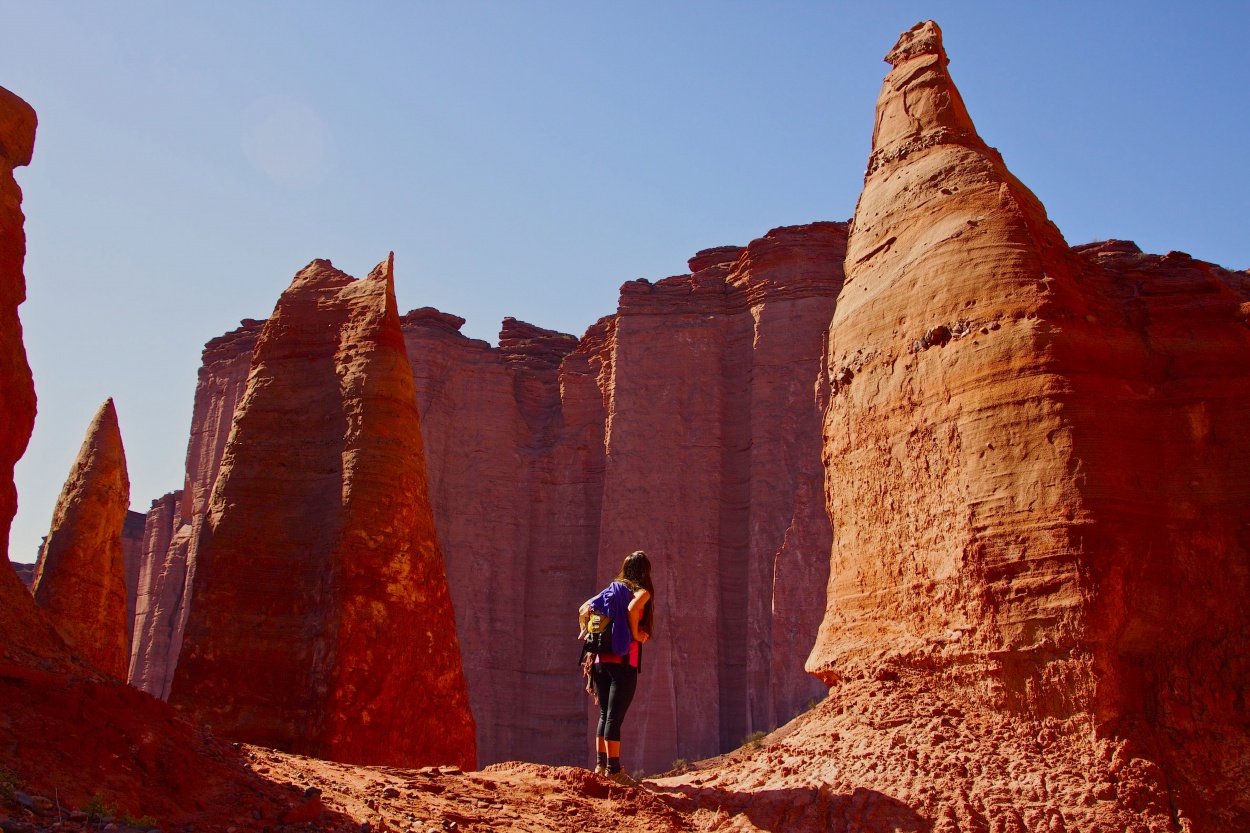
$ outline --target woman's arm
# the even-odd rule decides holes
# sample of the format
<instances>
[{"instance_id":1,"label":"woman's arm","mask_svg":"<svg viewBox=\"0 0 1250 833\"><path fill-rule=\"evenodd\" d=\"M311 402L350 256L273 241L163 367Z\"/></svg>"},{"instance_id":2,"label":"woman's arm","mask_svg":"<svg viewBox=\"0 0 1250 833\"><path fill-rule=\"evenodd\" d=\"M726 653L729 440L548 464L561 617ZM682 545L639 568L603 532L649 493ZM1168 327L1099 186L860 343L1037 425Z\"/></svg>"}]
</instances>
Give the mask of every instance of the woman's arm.
<instances>
[{"instance_id":1,"label":"woman's arm","mask_svg":"<svg viewBox=\"0 0 1250 833\"><path fill-rule=\"evenodd\" d=\"M650 597L650 593L644 589L636 592L628 607L628 619L633 639L644 644L651 636L638 628L647 602Z\"/></svg>"}]
</instances>

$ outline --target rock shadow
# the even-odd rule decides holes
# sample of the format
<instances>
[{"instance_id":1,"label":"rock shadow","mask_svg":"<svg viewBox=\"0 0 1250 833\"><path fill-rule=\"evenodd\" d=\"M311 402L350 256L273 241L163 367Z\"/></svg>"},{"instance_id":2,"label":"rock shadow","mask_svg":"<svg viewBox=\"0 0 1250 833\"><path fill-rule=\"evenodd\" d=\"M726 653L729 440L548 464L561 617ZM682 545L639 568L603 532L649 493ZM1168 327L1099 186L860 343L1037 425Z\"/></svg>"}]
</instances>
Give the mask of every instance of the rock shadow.
<instances>
[{"instance_id":1,"label":"rock shadow","mask_svg":"<svg viewBox=\"0 0 1250 833\"><path fill-rule=\"evenodd\" d=\"M850 793L839 793L825 786L738 791L684 784L671 787L652 783L648 785L655 795L679 812L688 813L698 810L723 811L731 816L744 814L756 828L773 833L931 833L934 824L904 802L874 790L859 787Z\"/></svg>"}]
</instances>

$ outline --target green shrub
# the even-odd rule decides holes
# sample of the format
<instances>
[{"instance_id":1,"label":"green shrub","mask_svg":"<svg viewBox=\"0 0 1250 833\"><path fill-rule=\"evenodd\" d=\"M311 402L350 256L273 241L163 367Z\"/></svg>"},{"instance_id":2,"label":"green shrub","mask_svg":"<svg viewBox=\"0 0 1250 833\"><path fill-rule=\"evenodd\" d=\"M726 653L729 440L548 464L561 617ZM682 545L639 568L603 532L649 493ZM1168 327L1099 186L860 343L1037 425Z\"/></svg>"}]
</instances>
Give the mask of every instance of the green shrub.
<instances>
[{"instance_id":1,"label":"green shrub","mask_svg":"<svg viewBox=\"0 0 1250 833\"><path fill-rule=\"evenodd\" d=\"M89 818L96 819L107 817L116 817L118 814L117 808L113 805L106 803L102 796L96 792L80 809L81 811L87 813Z\"/></svg>"},{"instance_id":2,"label":"green shrub","mask_svg":"<svg viewBox=\"0 0 1250 833\"><path fill-rule=\"evenodd\" d=\"M745 738L743 743L743 747L751 750L758 749L761 745L762 740L769 734L761 729L752 733Z\"/></svg>"},{"instance_id":3,"label":"green shrub","mask_svg":"<svg viewBox=\"0 0 1250 833\"><path fill-rule=\"evenodd\" d=\"M672 762L672 770L678 773L684 773L689 767L689 763L687 759L683 758L678 758Z\"/></svg>"}]
</instances>

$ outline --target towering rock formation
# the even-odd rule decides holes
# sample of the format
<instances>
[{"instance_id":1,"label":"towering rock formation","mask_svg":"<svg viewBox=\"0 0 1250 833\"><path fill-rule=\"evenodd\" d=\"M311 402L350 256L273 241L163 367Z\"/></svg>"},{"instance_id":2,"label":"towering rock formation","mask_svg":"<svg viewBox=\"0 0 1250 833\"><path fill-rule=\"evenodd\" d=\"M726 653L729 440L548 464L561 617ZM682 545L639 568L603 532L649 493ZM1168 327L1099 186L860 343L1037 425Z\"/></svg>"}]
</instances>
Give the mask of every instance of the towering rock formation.
<instances>
[{"instance_id":1,"label":"towering rock formation","mask_svg":"<svg viewBox=\"0 0 1250 833\"><path fill-rule=\"evenodd\" d=\"M774 230L743 249L728 247L703 251L690 261L692 273L651 284L641 281L625 284L607 348L609 368L599 374L606 398L605 465L598 584L615 575L625 554L640 548L652 555L657 583L657 636L646 648L628 764L653 771L667 769L674 759L707 757L736 746L751 732L776 728L826 689L800 672L801 658L812 643L823 605L817 588L826 580L830 530L820 504L819 411L814 394L823 336L841 286L846 225L816 223Z\"/></svg>"},{"instance_id":2,"label":"towering rock formation","mask_svg":"<svg viewBox=\"0 0 1250 833\"><path fill-rule=\"evenodd\" d=\"M207 513L209 496L217 477L237 405L246 389L253 351L264 322L246 318L239 328L206 343L196 388L187 456L184 489L154 501L146 520L135 612L136 624L130 666L130 683L156 696L167 700L181 646L188 611L189 581L193 576L200 530Z\"/></svg>"},{"instance_id":3,"label":"towering rock formation","mask_svg":"<svg viewBox=\"0 0 1250 833\"><path fill-rule=\"evenodd\" d=\"M9 532L18 501L13 478L14 466L24 452L33 429L36 405L33 382L22 339L22 326L16 309L25 299L24 261L25 251L24 218L21 208L22 193L13 175L14 169L29 164L32 156L37 120L34 110L19 97L0 86L0 403L0 523L0 544L4 545L5 563L0 566L0 653L11 662L45 656L64 645L34 603L8 560Z\"/></svg>"},{"instance_id":4,"label":"towering rock formation","mask_svg":"<svg viewBox=\"0 0 1250 833\"><path fill-rule=\"evenodd\" d=\"M578 344L577 338L505 318L498 348L459 334L462 319L427 308L405 314L402 326L418 398L434 517L446 563L471 704L477 729L479 759L483 764L516 759L582 764L585 696L576 683L575 647L567 628L567 611L581 603L594 578L593 544L588 532L598 523L594 486L601 471L602 438L566 426L561 399L560 363ZM589 419L601 431L601 413Z\"/></svg>"},{"instance_id":5,"label":"towering rock formation","mask_svg":"<svg viewBox=\"0 0 1250 833\"><path fill-rule=\"evenodd\" d=\"M33 588L35 601L45 610L66 642L103 672L125 680L129 654L126 572L122 548L122 534L129 506L129 484L125 456L113 400L108 399L94 417L54 509L51 528L40 555Z\"/></svg>"},{"instance_id":6,"label":"towering rock formation","mask_svg":"<svg viewBox=\"0 0 1250 833\"><path fill-rule=\"evenodd\" d=\"M170 699L175 705L231 736L343 761L380 764L475 763L474 738L444 570L428 500L417 403L394 298L390 260L359 282L324 261L315 261L297 275L263 329L199 539L188 622Z\"/></svg>"},{"instance_id":7,"label":"towering rock formation","mask_svg":"<svg viewBox=\"0 0 1250 833\"><path fill-rule=\"evenodd\" d=\"M948 72L939 28L930 21L905 33L886 59L892 64L878 103L872 154L848 242L845 286L830 327L823 387L827 503L835 532L827 611L807 667L848 698L864 678L926 686L966 710L981 709L1011 734L1061 740L1080 768L1058 801L1069 824L1181 825L1186 818L1222 830L1250 824L1245 785L1247 660L1250 502L1250 345L1245 278L1175 254L1152 259L1121 243L1072 252L1035 197L979 137ZM984 782L949 813L998 822L990 783ZM915 794L898 772L868 785L899 798ZM1020 771L1046 771L1043 751L1024 744ZM878 731L879 754L899 743Z\"/></svg>"}]
</instances>

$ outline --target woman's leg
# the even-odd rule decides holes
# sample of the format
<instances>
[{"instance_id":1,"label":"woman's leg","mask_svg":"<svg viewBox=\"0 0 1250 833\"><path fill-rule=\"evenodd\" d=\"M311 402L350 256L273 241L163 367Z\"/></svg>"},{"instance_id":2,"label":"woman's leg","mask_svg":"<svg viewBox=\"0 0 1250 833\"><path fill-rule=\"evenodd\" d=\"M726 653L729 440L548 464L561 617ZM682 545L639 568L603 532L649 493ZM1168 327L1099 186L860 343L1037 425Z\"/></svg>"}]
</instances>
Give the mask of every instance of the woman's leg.
<instances>
[{"instance_id":1,"label":"woman's leg","mask_svg":"<svg viewBox=\"0 0 1250 833\"><path fill-rule=\"evenodd\" d=\"M592 667L592 681L600 711L596 737L596 773L607 773L608 760L610 753L610 746L605 737L608 719L608 705L611 695L612 679L609 673L603 670L606 665L596 662Z\"/></svg>"},{"instance_id":2,"label":"woman's leg","mask_svg":"<svg viewBox=\"0 0 1250 833\"><path fill-rule=\"evenodd\" d=\"M607 743L609 775L620 771L620 747L621 729L626 712L632 700L636 690L638 674L637 669L624 663L607 665L612 682L608 694L606 711L601 709L601 724L604 728L603 735Z\"/></svg>"}]
</instances>

